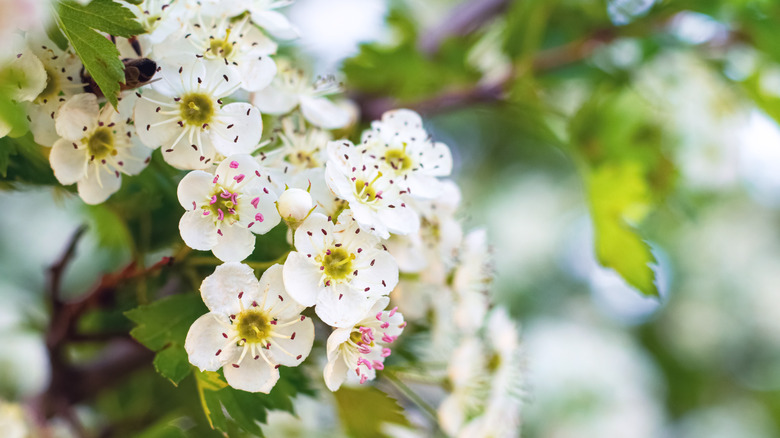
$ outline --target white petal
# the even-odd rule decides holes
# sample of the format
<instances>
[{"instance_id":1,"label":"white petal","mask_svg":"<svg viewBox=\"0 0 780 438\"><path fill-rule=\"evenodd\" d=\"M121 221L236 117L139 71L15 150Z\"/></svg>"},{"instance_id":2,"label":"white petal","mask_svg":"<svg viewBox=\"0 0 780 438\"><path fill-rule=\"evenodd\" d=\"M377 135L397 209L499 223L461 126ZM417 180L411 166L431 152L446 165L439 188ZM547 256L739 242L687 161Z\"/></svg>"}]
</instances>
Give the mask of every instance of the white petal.
<instances>
[{"instance_id":1,"label":"white petal","mask_svg":"<svg viewBox=\"0 0 780 438\"><path fill-rule=\"evenodd\" d=\"M389 208L378 211L378 215L381 222L393 233L407 235L405 234L415 233L419 230L420 222L418 214L411 208L401 206L400 202L395 204L397 208Z\"/></svg>"},{"instance_id":2,"label":"white petal","mask_svg":"<svg viewBox=\"0 0 780 438\"><path fill-rule=\"evenodd\" d=\"M297 251L305 256L309 254L313 257L325 250L323 230L331 235L333 234L334 227L332 222L328 220L326 216L315 212L310 215L299 227L295 232L295 243Z\"/></svg>"},{"instance_id":3,"label":"white petal","mask_svg":"<svg viewBox=\"0 0 780 438\"><path fill-rule=\"evenodd\" d=\"M37 105L33 104L28 104L27 109L27 113L30 117L30 130L33 134L34 141L43 146L50 147L60 138L55 129L54 117L56 114L60 105L59 101L53 100L46 104Z\"/></svg>"},{"instance_id":4,"label":"white petal","mask_svg":"<svg viewBox=\"0 0 780 438\"><path fill-rule=\"evenodd\" d=\"M207 313L198 318L192 325L189 330L185 342L185 349L188 355L189 361L203 371L217 371L222 365L221 358L229 357L229 352L219 351L226 347L226 340L222 334L225 330L224 326L217 321L219 315L212 313Z\"/></svg>"},{"instance_id":5,"label":"white petal","mask_svg":"<svg viewBox=\"0 0 780 438\"><path fill-rule=\"evenodd\" d=\"M413 129L423 129L423 124L422 119L419 114L414 111L407 109L396 109L385 112L382 116L381 120L383 125L385 125L385 129L389 129L393 131L399 131Z\"/></svg>"},{"instance_id":6,"label":"white petal","mask_svg":"<svg viewBox=\"0 0 780 438\"><path fill-rule=\"evenodd\" d=\"M242 184L237 181L241 178L243 184L245 179L251 179L256 177L256 172L261 169L255 158L247 154L235 154L226 157L217 167L214 174L218 178L218 182L224 186L229 187L236 184ZM244 174L244 179L239 176Z\"/></svg>"},{"instance_id":7,"label":"white petal","mask_svg":"<svg viewBox=\"0 0 780 438\"><path fill-rule=\"evenodd\" d=\"M209 216L204 216L201 210L186 211L180 220L179 227L182 238L186 245L193 249L204 251L211 250L217 243L217 232L213 217Z\"/></svg>"},{"instance_id":8,"label":"white petal","mask_svg":"<svg viewBox=\"0 0 780 438\"><path fill-rule=\"evenodd\" d=\"M281 222L281 218L276 208L276 203L277 195L268 187L258 182L257 187L247 191L238 206L238 212L241 219L240 222L243 226L247 226L250 231L256 234L265 234ZM252 204L256 199L258 199L256 203Z\"/></svg>"},{"instance_id":9,"label":"white petal","mask_svg":"<svg viewBox=\"0 0 780 438\"><path fill-rule=\"evenodd\" d=\"M242 88L248 91L252 92L261 90L265 88L270 84L277 72L277 68L275 63L271 57L258 51L248 54L241 62L238 67L242 78Z\"/></svg>"},{"instance_id":10,"label":"white petal","mask_svg":"<svg viewBox=\"0 0 780 438\"><path fill-rule=\"evenodd\" d=\"M451 174L453 165L451 152L448 146L441 142L437 142L432 145L434 146L425 149L421 158L424 168L424 173L433 176L447 176Z\"/></svg>"},{"instance_id":11,"label":"white petal","mask_svg":"<svg viewBox=\"0 0 780 438\"><path fill-rule=\"evenodd\" d=\"M272 83L271 85L253 94L252 103L263 113L267 113L273 115L283 115L293 110L299 104L299 96L296 94L285 89L278 87L276 83Z\"/></svg>"},{"instance_id":12,"label":"white petal","mask_svg":"<svg viewBox=\"0 0 780 438\"><path fill-rule=\"evenodd\" d=\"M196 145L198 149L193 148L189 140L188 134L184 135L176 144L165 150L166 145L162 149L162 155L164 160L173 167L184 170L205 169L211 166L211 163L215 156L216 152L208 136L201 133L200 144Z\"/></svg>"},{"instance_id":13,"label":"white petal","mask_svg":"<svg viewBox=\"0 0 780 438\"><path fill-rule=\"evenodd\" d=\"M365 290L368 286L369 292L373 295L387 295L394 289L398 282L399 276L398 266L395 260L388 252L380 250L371 255L361 259L365 264L357 267L358 275L353 277L352 283L355 288L359 290ZM373 266L370 265L373 261Z\"/></svg>"},{"instance_id":14,"label":"white petal","mask_svg":"<svg viewBox=\"0 0 780 438\"><path fill-rule=\"evenodd\" d=\"M236 389L251 392L256 392L269 393L278 380L279 376L278 369L266 362L262 357L254 358L247 355L237 368L232 364L226 364L223 368L224 374L228 384Z\"/></svg>"},{"instance_id":15,"label":"white petal","mask_svg":"<svg viewBox=\"0 0 780 438\"><path fill-rule=\"evenodd\" d=\"M66 185L72 184L84 178L87 170L87 153L85 149L77 149L73 147L73 142L66 139L60 139L54 143L49 157L50 163L56 177L61 184Z\"/></svg>"},{"instance_id":16,"label":"white petal","mask_svg":"<svg viewBox=\"0 0 780 438\"><path fill-rule=\"evenodd\" d=\"M334 327L350 327L365 317L374 302L366 295L362 291L358 291L347 285L341 284L337 284L323 289L317 296L317 304L315 308L315 312L325 323Z\"/></svg>"},{"instance_id":17,"label":"white petal","mask_svg":"<svg viewBox=\"0 0 780 438\"><path fill-rule=\"evenodd\" d=\"M120 171L128 175L137 175L146 168L150 160L152 151L135 138L130 140L129 141L130 145L125 145L120 151L119 161L123 162L119 169ZM118 135L122 135L122 132L118 132ZM126 128L129 130L132 128L128 127Z\"/></svg>"},{"instance_id":18,"label":"white petal","mask_svg":"<svg viewBox=\"0 0 780 438\"><path fill-rule=\"evenodd\" d=\"M252 153L257 149L262 133L262 118L258 109L247 103L237 102L223 106L217 113L218 120L209 127L209 136L215 148L222 154L226 156L243 153Z\"/></svg>"},{"instance_id":19,"label":"white petal","mask_svg":"<svg viewBox=\"0 0 780 438\"><path fill-rule=\"evenodd\" d=\"M274 333L284 336L294 336L294 339L287 339L274 337L270 340L271 344L269 352L272 361L287 366L296 366L306 359L310 353L314 338L314 326L312 320L308 318L290 326L274 329Z\"/></svg>"},{"instance_id":20,"label":"white petal","mask_svg":"<svg viewBox=\"0 0 780 438\"><path fill-rule=\"evenodd\" d=\"M283 323L291 319L300 319L300 313L305 307L299 304L292 299L284 288L283 277L283 265L275 264L264 272L259 281L260 290L265 291L266 294L264 310L268 311L271 317L276 318Z\"/></svg>"},{"instance_id":21,"label":"white petal","mask_svg":"<svg viewBox=\"0 0 780 438\"><path fill-rule=\"evenodd\" d=\"M96 96L91 93L84 93L72 97L65 102L61 108L55 120L55 125L57 133L61 136L70 140L77 141L83 138L87 132L91 132L97 124L99 109Z\"/></svg>"},{"instance_id":22,"label":"white petal","mask_svg":"<svg viewBox=\"0 0 780 438\"><path fill-rule=\"evenodd\" d=\"M198 205L209 199L214 186L213 181L214 176L204 171L196 170L187 174L179 183L177 190L177 195L180 203L186 210L196 210Z\"/></svg>"},{"instance_id":23,"label":"white petal","mask_svg":"<svg viewBox=\"0 0 780 438\"><path fill-rule=\"evenodd\" d=\"M225 225L224 223L218 227L222 234L217 236L217 243L212 249L213 255L225 262L238 262L243 260L249 256L254 250L255 244L255 236L252 232L238 224L232 225Z\"/></svg>"},{"instance_id":24,"label":"white petal","mask_svg":"<svg viewBox=\"0 0 780 438\"><path fill-rule=\"evenodd\" d=\"M317 267L306 255L296 252L291 252L288 256L283 268L283 278L286 291L295 301L304 306L312 306L316 303L317 295L320 289L319 284L321 275Z\"/></svg>"},{"instance_id":25,"label":"white petal","mask_svg":"<svg viewBox=\"0 0 780 438\"><path fill-rule=\"evenodd\" d=\"M350 115L348 111L323 97L318 97L302 96L300 102L302 114L308 121L317 126L326 129L335 129L344 127L348 125L350 121Z\"/></svg>"},{"instance_id":26,"label":"white petal","mask_svg":"<svg viewBox=\"0 0 780 438\"><path fill-rule=\"evenodd\" d=\"M250 8L252 21L256 24L264 29L273 36L281 40L297 38L299 34L297 30L289 21L285 16L278 12L259 8Z\"/></svg>"},{"instance_id":27,"label":"white petal","mask_svg":"<svg viewBox=\"0 0 780 438\"><path fill-rule=\"evenodd\" d=\"M338 390L345 381L349 372L352 371L346 364L341 356L337 356L334 358L329 360L324 369L323 375L327 388L334 392Z\"/></svg>"},{"instance_id":28,"label":"white petal","mask_svg":"<svg viewBox=\"0 0 780 438\"><path fill-rule=\"evenodd\" d=\"M155 77L162 78L162 80L153 82L152 87L155 91L171 97L181 97L185 92L196 89L197 81L195 80L199 77L203 80L206 76L207 70L203 62L198 59L192 54L182 54L178 56L173 56L165 58L162 62L158 61L158 71Z\"/></svg>"},{"instance_id":29,"label":"white petal","mask_svg":"<svg viewBox=\"0 0 780 438\"><path fill-rule=\"evenodd\" d=\"M172 98L161 94L151 89L145 89L141 98L137 99L134 109L134 117L137 134L141 141L147 146L154 149L161 146L167 149L180 134L184 128L176 122L182 119L179 114L171 115L165 115L160 113L167 111L178 111L178 105ZM174 108L161 105L155 102L175 104Z\"/></svg>"},{"instance_id":30,"label":"white petal","mask_svg":"<svg viewBox=\"0 0 780 438\"><path fill-rule=\"evenodd\" d=\"M7 69L11 78L18 79L16 86L10 86L11 96L14 100L21 102L28 101L32 101L46 88L47 82L47 74L42 63L39 58L26 48L21 50L20 56L16 57L8 64Z\"/></svg>"},{"instance_id":31,"label":"white petal","mask_svg":"<svg viewBox=\"0 0 780 438\"><path fill-rule=\"evenodd\" d=\"M85 178L78 181L78 192L80 197L88 204L98 204L103 202L121 187L121 176L116 173L109 171L105 166L99 165L88 165Z\"/></svg>"},{"instance_id":32,"label":"white petal","mask_svg":"<svg viewBox=\"0 0 780 438\"><path fill-rule=\"evenodd\" d=\"M230 262L217 266L213 274L204 279L200 287L201 297L208 308L213 312L227 316L238 314L241 309L240 303L243 302L245 307L249 307L253 301L261 299L262 294L252 268L244 264L235 262ZM241 300L237 299L241 293Z\"/></svg>"}]
</instances>

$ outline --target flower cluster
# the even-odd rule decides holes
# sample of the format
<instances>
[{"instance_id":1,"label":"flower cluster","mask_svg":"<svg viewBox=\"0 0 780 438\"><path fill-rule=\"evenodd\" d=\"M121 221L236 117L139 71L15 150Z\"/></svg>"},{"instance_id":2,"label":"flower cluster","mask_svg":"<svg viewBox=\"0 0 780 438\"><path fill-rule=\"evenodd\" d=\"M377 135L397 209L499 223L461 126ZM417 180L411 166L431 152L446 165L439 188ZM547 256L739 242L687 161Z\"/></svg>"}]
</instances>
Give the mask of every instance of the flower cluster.
<instances>
[{"instance_id":1,"label":"flower cluster","mask_svg":"<svg viewBox=\"0 0 780 438\"><path fill-rule=\"evenodd\" d=\"M77 183L79 196L90 205L104 202L122 187L122 175L138 175L150 162L155 149L168 165L185 172L178 185L177 197L184 210L178 225L183 242L192 249L212 252L218 266L199 288L209 312L193 322L184 344L191 363L204 371L222 371L229 386L246 391L269 393L279 379L279 366L298 367L312 352L316 324L326 347L320 356L324 383L329 390L374 380L401 343L408 318L416 329L430 332L417 347L422 363L431 365L430 374L448 380L453 392L440 403L442 429L454 436L501 434L496 425L512 428L517 422L522 393L518 331L501 309L490 310L487 289L490 279L486 233L478 230L465 235L456 215L461 196L456 184L448 179L454 166L450 149L430 136L417 112L406 109L390 110L352 140L335 135L353 132L357 118L351 102L329 98L341 88L332 76L313 79L290 60L276 56L278 40L296 37L298 30L276 9L288 2L216 0L158 2L147 0L138 5L138 16L147 32L136 39L116 41L121 52L140 51L151 63L152 82L121 94L116 109L90 87L77 56L47 43L13 41L15 55L8 64L18 82L13 98L25 105L34 141L51 148L49 159L56 178L64 185ZM257 276L249 262L258 238L281 224L288 228L289 251ZM445 357L451 366L435 368ZM0 135L11 131L0 124Z\"/></svg>"}]
</instances>

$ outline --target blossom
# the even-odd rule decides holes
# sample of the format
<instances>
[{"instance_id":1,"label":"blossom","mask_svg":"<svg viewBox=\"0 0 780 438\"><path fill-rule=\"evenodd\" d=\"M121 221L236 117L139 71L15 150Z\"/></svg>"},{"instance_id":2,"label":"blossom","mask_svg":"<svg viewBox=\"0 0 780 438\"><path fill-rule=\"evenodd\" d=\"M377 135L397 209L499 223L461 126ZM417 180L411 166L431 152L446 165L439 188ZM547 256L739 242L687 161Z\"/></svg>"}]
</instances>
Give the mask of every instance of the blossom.
<instances>
[{"instance_id":1,"label":"blossom","mask_svg":"<svg viewBox=\"0 0 780 438\"><path fill-rule=\"evenodd\" d=\"M276 73L276 65L269 55L274 54L278 46L251 23L248 16L238 21L233 21L227 16L205 18L199 15L197 20L190 22L176 34L154 48L155 55L161 59L179 54L190 54L194 57L217 61L235 67L239 74L242 88L248 91L257 91L267 87Z\"/></svg>"},{"instance_id":2,"label":"blossom","mask_svg":"<svg viewBox=\"0 0 780 438\"><path fill-rule=\"evenodd\" d=\"M510 319L504 308L498 307L492 311L485 322L483 338L469 337L456 349L449 362L448 373L453 389L453 393L444 400L439 408L439 419L443 429L450 435L460 437L515 437L519 435L520 417L524 393L523 356L517 327Z\"/></svg>"},{"instance_id":3,"label":"blossom","mask_svg":"<svg viewBox=\"0 0 780 438\"><path fill-rule=\"evenodd\" d=\"M181 180L178 187L178 197L181 204L187 211L181 218L179 226L182 238L187 245L194 249L203 250L211 250L218 259L225 261L241 261L251 254L255 245L254 233L263 235L280 222L280 217L275 207L276 197L265 180L259 176L259 167L252 156L244 154L230 155L218 165L214 175L200 170L192 171Z\"/></svg>"},{"instance_id":4,"label":"blossom","mask_svg":"<svg viewBox=\"0 0 780 438\"><path fill-rule=\"evenodd\" d=\"M0 65L4 66L2 85L6 90L10 98L18 102L25 102L34 100L45 88L47 83L47 75L42 63L38 57L27 47L23 38L15 33L10 36L8 44L11 49L9 53L0 54Z\"/></svg>"},{"instance_id":5,"label":"blossom","mask_svg":"<svg viewBox=\"0 0 780 438\"><path fill-rule=\"evenodd\" d=\"M258 109L248 103L238 102L223 104L221 99L233 93L241 85L240 76L234 68L221 62L186 58L160 65L158 74L163 80L153 83L154 89L145 90L136 104L134 111L136 125L139 137L147 146L155 148L161 146L163 158L172 166L183 169L206 169L218 152L225 156L240 153L250 153L257 149L262 133L262 120Z\"/></svg>"},{"instance_id":6,"label":"blossom","mask_svg":"<svg viewBox=\"0 0 780 438\"><path fill-rule=\"evenodd\" d=\"M55 175L59 182L65 185L77 183L79 196L88 204L100 204L121 187L121 174L135 175L141 172L149 162L151 151L135 139L132 128L127 126L123 118L109 105L99 108L96 95L89 93L75 95L64 104L55 120L56 131L62 138L55 142L50 153L50 162Z\"/></svg>"},{"instance_id":7,"label":"blossom","mask_svg":"<svg viewBox=\"0 0 780 438\"><path fill-rule=\"evenodd\" d=\"M399 109L385 112L381 120L372 122L371 129L363 133L361 144L372 155L378 158L381 164L380 171L398 180L406 192L417 198L430 199L437 197L442 191L441 184L437 178L450 175L452 168L452 158L450 150L445 144L432 141L423 127L422 120L416 112L406 109Z\"/></svg>"},{"instance_id":8,"label":"blossom","mask_svg":"<svg viewBox=\"0 0 780 438\"><path fill-rule=\"evenodd\" d=\"M329 390L336 391L345 381L362 384L375 378L376 371L384 369L384 361L391 353L390 345L395 341L402 332L406 324L401 313L397 312L396 308L385 310L389 302L389 298L383 297L377 301L369 311L367 316L352 326L348 327L338 328L332 332L327 341L327 355L328 361L324 371L324 379Z\"/></svg>"},{"instance_id":9,"label":"blossom","mask_svg":"<svg viewBox=\"0 0 780 438\"><path fill-rule=\"evenodd\" d=\"M241 14L246 11L251 15L252 22L276 38L285 40L297 38L299 33L296 27L282 14L275 10L280 8L285 7L293 3L293 0L206 0L206 4L212 7L216 7L227 16L236 16Z\"/></svg>"},{"instance_id":10,"label":"blossom","mask_svg":"<svg viewBox=\"0 0 780 438\"><path fill-rule=\"evenodd\" d=\"M140 4L130 7L140 23L144 27L145 32L137 37L142 48L147 56L151 54L148 49L154 50L154 45L161 43L173 33L182 28L182 24L190 17L186 7L187 2L183 1L169 0L143 0Z\"/></svg>"},{"instance_id":11,"label":"blossom","mask_svg":"<svg viewBox=\"0 0 780 438\"><path fill-rule=\"evenodd\" d=\"M245 391L269 393L279 378L278 366L297 366L309 355L314 337L314 327L312 321L299 313L304 309L290 298L283 285L281 265L275 265L264 272L258 282L251 267L240 263L230 262L217 267L213 274L204 279L200 289L203 300L210 312L197 319L190 328L185 341L185 346L190 362L203 371L216 371L223 368L225 378L232 387Z\"/></svg>"},{"instance_id":12,"label":"blossom","mask_svg":"<svg viewBox=\"0 0 780 438\"><path fill-rule=\"evenodd\" d=\"M46 76L46 87L26 107L31 131L36 143L45 146L52 146L59 138L55 129L55 120L62 105L70 97L84 92L84 85L81 81L81 74L82 64L76 55L68 51L63 51L48 41L38 45L31 45L31 50L42 63Z\"/></svg>"},{"instance_id":13,"label":"blossom","mask_svg":"<svg viewBox=\"0 0 780 438\"><path fill-rule=\"evenodd\" d=\"M326 181L331 190L339 197L346 200L361 228L385 239L389 237L390 233L405 234L417 232L420 223L418 214L406 204L406 191L401 188L395 179L382 173L375 159L347 140L328 142L328 161L326 165Z\"/></svg>"},{"instance_id":14,"label":"blossom","mask_svg":"<svg viewBox=\"0 0 780 438\"><path fill-rule=\"evenodd\" d=\"M279 213L286 222L292 226L295 226L304 220L312 210L312 199L310 194L305 190L294 188L289 188L281 194L277 202L277 209Z\"/></svg>"},{"instance_id":15,"label":"blossom","mask_svg":"<svg viewBox=\"0 0 780 438\"><path fill-rule=\"evenodd\" d=\"M333 77L321 78L312 84L308 76L301 70L295 68L284 60L277 60L278 73L269 86L254 95L252 101L262 112L277 115L284 115L299 107L306 120L318 127L328 129L342 128L349 124L352 116L347 109L332 102L325 97L340 91L340 87Z\"/></svg>"},{"instance_id":16,"label":"blossom","mask_svg":"<svg viewBox=\"0 0 780 438\"><path fill-rule=\"evenodd\" d=\"M316 314L326 323L335 327L349 327L360 321L378 299L388 294L398 282L398 267L391 255L381 247L379 239L371 234L362 232L348 209L342 213L335 224L322 214L312 213L294 233L295 251L290 253L284 265L284 276L285 286L293 299L305 306L315 306Z\"/></svg>"}]
</instances>

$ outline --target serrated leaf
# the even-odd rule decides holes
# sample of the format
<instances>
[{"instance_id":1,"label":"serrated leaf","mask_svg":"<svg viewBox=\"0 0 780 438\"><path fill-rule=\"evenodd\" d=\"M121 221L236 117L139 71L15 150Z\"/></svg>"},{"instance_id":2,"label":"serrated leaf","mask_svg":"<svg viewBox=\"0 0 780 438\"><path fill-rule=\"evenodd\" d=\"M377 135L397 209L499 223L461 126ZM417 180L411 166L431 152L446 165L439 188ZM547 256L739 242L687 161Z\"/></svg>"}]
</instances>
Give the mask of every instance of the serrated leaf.
<instances>
[{"instance_id":1,"label":"serrated leaf","mask_svg":"<svg viewBox=\"0 0 780 438\"><path fill-rule=\"evenodd\" d=\"M163 376L169 379L174 385L178 385L191 371L191 365L188 359L188 356L182 345L177 344L173 344L157 353L154 359L153 363L155 370Z\"/></svg>"},{"instance_id":2,"label":"serrated leaf","mask_svg":"<svg viewBox=\"0 0 780 438\"><path fill-rule=\"evenodd\" d=\"M130 331L131 336L151 350L158 352L154 360L155 369L164 377L168 379L175 385L188 375L191 369L183 346L188 331L193 322L207 311L200 298L197 294L181 294L164 298L148 305L142 306L124 313L126 317L138 325Z\"/></svg>"},{"instance_id":3,"label":"serrated leaf","mask_svg":"<svg viewBox=\"0 0 780 438\"><path fill-rule=\"evenodd\" d=\"M658 296L654 272L650 265L657 263L647 243L643 241L631 224L637 223L644 218L650 205L651 197L640 166L634 163L608 164L600 167L592 172L588 180L588 192L594 226L596 255L601 264L614 269L631 285L638 289L643 295Z\"/></svg>"},{"instance_id":4,"label":"serrated leaf","mask_svg":"<svg viewBox=\"0 0 780 438\"><path fill-rule=\"evenodd\" d=\"M60 28L89 73L111 104L116 108L120 83L125 83L123 63L119 60L119 53L115 45L108 39L96 31L103 31L115 36L129 37L145 32L136 20L133 13L122 5L109 0L94 0L86 6L71 0L57 2L56 17Z\"/></svg>"},{"instance_id":5,"label":"serrated leaf","mask_svg":"<svg viewBox=\"0 0 780 438\"><path fill-rule=\"evenodd\" d=\"M333 394L337 402L340 419L342 424L349 435L355 438L384 436L380 430L383 423L393 423L403 425L409 425L408 421L402 413L397 401L385 393L373 387L367 387L355 388L343 387Z\"/></svg>"}]
</instances>

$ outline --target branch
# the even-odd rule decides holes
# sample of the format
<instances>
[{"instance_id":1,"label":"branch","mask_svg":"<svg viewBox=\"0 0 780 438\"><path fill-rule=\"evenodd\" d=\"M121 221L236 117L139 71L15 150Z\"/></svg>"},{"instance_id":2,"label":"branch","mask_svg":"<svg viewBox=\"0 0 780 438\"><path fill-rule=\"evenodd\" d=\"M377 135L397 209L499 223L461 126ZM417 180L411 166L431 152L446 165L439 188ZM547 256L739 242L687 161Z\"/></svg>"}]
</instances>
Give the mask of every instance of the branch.
<instances>
[{"instance_id":1,"label":"branch","mask_svg":"<svg viewBox=\"0 0 780 438\"><path fill-rule=\"evenodd\" d=\"M429 54L433 54L437 52L444 41L450 37L463 36L467 35L477 30L484 24L497 15L503 12L509 4L509 0L474 0L467 1L455 7L447 18L420 38L419 47L422 52Z\"/></svg>"}]
</instances>

